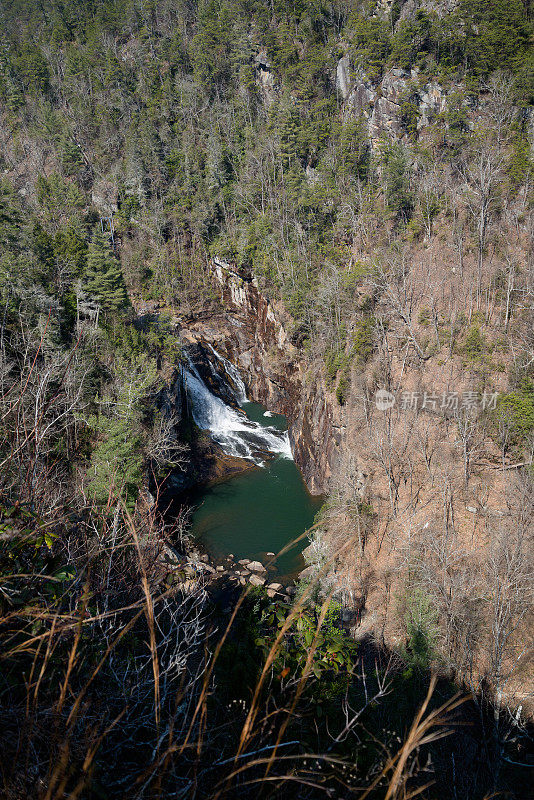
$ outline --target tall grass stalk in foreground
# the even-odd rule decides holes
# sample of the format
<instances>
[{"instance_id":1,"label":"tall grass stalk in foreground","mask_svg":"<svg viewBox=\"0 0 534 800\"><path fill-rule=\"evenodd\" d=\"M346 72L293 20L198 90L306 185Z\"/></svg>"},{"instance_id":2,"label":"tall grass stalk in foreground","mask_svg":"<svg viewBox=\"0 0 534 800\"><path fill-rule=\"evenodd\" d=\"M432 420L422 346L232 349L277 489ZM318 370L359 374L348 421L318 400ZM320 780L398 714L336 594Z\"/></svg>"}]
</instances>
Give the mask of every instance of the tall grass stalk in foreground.
<instances>
[{"instance_id":1,"label":"tall grass stalk in foreground","mask_svg":"<svg viewBox=\"0 0 534 800\"><path fill-rule=\"evenodd\" d=\"M293 628L315 588L310 583L290 607L259 669L255 687L237 714L229 714L217 698L219 661L245 603L250 602L252 587L247 587L236 601L226 625L213 627L207 588L201 579L169 585L162 582L161 567L165 538L155 513L140 506L131 512L118 500L104 510L85 508L72 577L67 581L45 572L3 574L1 721L2 750L1 769L3 797L48 800L83 797L168 798L217 798L241 796L310 797L348 791L355 797L408 798L426 790L417 777L419 748L449 734L446 717L464 701L456 695L432 712L428 706L436 684L435 678L404 742L395 754L380 744L381 757L363 774L349 756L335 753L339 743L354 735L361 714L388 693L388 676L383 675L368 698L321 753L307 750L292 730L304 709L316 651L336 586L324 600L316 621L303 669L292 677L292 688L281 707L274 691L273 667L291 640ZM40 528L36 518L3 517L18 546L36 549ZM31 603L22 599L29 579L37 589ZM55 519L56 530L70 526L68 519Z\"/></svg>"}]
</instances>

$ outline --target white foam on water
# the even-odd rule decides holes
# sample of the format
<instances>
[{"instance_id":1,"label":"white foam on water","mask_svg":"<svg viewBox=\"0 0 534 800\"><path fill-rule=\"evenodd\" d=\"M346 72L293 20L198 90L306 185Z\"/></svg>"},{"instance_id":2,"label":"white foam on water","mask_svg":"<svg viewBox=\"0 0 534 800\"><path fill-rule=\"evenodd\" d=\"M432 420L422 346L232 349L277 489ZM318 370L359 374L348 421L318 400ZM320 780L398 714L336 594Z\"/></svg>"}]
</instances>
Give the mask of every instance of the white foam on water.
<instances>
[{"instance_id":1,"label":"white foam on water","mask_svg":"<svg viewBox=\"0 0 534 800\"><path fill-rule=\"evenodd\" d=\"M264 465L264 459L267 454L275 454L287 458L292 458L291 448L287 431L280 431L273 427L265 427L248 419L244 412L230 407L208 389L193 363L189 359L189 368L184 370L184 380L193 418L199 428L209 431L212 437L222 448L226 454L250 460L260 466ZM239 375L240 382L244 391L244 386ZM217 358L222 358L214 351ZM238 384L232 374L232 379Z\"/></svg>"}]
</instances>

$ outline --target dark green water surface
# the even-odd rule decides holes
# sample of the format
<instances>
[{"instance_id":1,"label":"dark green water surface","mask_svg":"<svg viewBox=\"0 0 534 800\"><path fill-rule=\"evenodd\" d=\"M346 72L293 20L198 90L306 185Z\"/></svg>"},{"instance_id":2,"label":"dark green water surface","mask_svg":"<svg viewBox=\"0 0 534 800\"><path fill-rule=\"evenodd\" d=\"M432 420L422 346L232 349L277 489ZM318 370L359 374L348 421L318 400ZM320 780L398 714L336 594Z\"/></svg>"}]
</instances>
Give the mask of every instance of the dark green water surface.
<instances>
[{"instance_id":1,"label":"dark green water surface","mask_svg":"<svg viewBox=\"0 0 534 800\"><path fill-rule=\"evenodd\" d=\"M265 563L269 551L276 553L310 527L323 499L310 495L293 460L278 456L261 467L255 467L216 485L200 490L192 499L195 509L192 516L192 533L215 560L223 560L230 552L237 559L244 558L257 558ZM279 577L293 576L304 567L301 551L307 546L309 540L305 537L295 547L277 559L276 566ZM242 406L249 418L266 426L274 426L281 430L286 430L286 419L279 415L264 417L265 408L255 403L246 403Z\"/></svg>"}]
</instances>

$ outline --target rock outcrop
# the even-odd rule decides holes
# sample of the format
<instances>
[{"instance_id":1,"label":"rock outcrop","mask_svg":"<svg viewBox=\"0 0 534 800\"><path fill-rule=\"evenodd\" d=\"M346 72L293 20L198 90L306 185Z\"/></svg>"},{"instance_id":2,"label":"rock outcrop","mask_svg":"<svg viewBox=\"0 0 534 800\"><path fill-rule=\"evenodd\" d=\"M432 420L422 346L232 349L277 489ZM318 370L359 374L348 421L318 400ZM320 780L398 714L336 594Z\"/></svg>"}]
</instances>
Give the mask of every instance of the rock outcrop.
<instances>
[{"instance_id":1,"label":"rock outcrop","mask_svg":"<svg viewBox=\"0 0 534 800\"><path fill-rule=\"evenodd\" d=\"M255 59L256 75L257 83L264 101L268 106L276 99L277 88L272 68L265 49L261 49Z\"/></svg>"},{"instance_id":2,"label":"rock outcrop","mask_svg":"<svg viewBox=\"0 0 534 800\"><path fill-rule=\"evenodd\" d=\"M350 69L349 56L345 55L338 61L336 71L336 89L337 89L344 101L348 99L350 92Z\"/></svg>"},{"instance_id":3,"label":"rock outcrop","mask_svg":"<svg viewBox=\"0 0 534 800\"><path fill-rule=\"evenodd\" d=\"M367 122L370 142L373 148L385 134L389 139L400 140L408 136L402 122L402 106L408 93L418 112L417 129L420 130L426 127L435 119L436 115L444 111L446 106L446 94L437 82L422 83L418 69L414 69L409 72L398 68L393 68L386 72L379 84L372 83L364 73L351 78L348 55L338 61L336 76L336 85L344 102L343 111L345 117L355 116L364 118Z\"/></svg>"}]
</instances>

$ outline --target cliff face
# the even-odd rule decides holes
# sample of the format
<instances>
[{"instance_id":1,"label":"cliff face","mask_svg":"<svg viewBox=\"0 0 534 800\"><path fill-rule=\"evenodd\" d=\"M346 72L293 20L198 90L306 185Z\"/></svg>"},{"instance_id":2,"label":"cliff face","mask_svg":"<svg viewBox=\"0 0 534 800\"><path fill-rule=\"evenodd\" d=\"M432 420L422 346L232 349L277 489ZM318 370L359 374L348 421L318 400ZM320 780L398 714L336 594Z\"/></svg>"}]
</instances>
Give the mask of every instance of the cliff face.
<instances>
[{"instance_id":1,"label":"cliff face","mask_svg":"<svg viewBox=\"0 0 534 800\"><path fill-rule=\"evenodd\" d=\"M239 274L233 267L219 259L213 261L214 274L219 288L223 305L223 312L191 322L181 333L184 341L203 341L213 344L219 352L239 367L250 398L287 417L290 438L295 459L311 492L316 495L325 492L338 459L342 427L339 409L332 394L327 390L320 371L304 371L300 350L290 341L286 328L288 321L282 309L276 308L259 290L256 282L248 275Z\"/></svg>"}]
</instances>

